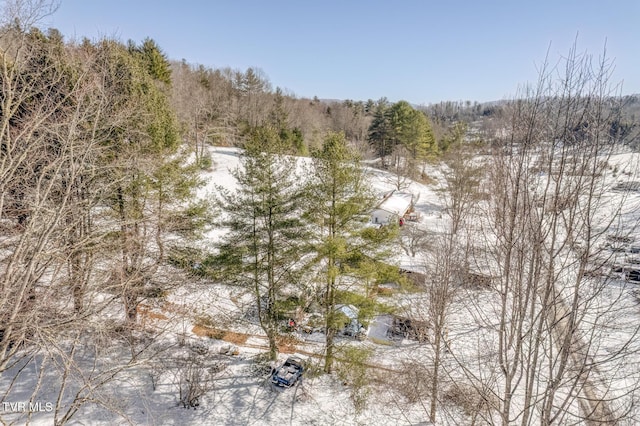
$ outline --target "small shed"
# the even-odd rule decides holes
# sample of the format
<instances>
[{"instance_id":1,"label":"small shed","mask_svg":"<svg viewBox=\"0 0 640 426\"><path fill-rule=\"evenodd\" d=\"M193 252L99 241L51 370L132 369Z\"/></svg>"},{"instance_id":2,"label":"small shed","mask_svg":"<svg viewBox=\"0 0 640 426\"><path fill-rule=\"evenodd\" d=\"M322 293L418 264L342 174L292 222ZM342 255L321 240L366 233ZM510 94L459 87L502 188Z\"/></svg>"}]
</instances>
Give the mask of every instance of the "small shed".
<instances>
[{"instance_id":1,"label":"small shed","mask_svg":"<svg viewBox=\"0 0 640 426\"><path fill-rule=\"evenodd\" d=\"M359 310L354 306L352 305L337 305L335 310L343 314L351 321L357 321L358 317Z\"/></svg>"},{"instance_id":2,"label":"small shed","mask_svg":"<svg viewBox=\"0 0 640 426\"><path fill-rule=\"evenodd\" d=\"M342 334L354 337L361 339L366 337L366 330L362 324L358 320L359 309L352 305L337 305L335 310L345 315L349 321L342 330Z\"/></svg>"},{"instance_id":3,"label":"small shed","mask_svg":"<svg viewBox=\"0 0 640 426\"><path fill-rule=\"evenodd\" d=\"M413 207L413 194L404 192L393 191L385 197L373 211L371 215L371 222L375 224L388 224L394 221L397 221L405 216Z\"/></svg>"}]
</instances>

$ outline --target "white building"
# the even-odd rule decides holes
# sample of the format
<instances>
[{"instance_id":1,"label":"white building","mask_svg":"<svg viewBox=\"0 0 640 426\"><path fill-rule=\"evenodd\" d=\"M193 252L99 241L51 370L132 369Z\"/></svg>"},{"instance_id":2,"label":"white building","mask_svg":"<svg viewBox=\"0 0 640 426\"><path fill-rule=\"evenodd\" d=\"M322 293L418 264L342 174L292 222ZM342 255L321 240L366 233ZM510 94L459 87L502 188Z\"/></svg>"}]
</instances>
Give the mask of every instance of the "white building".
<instances>
[{"instance_id":1,"label":"white building","mask_svg":"<svg viewBox=\"0 0 640 426\"><path fill-rule=\"evenodd\" d=\"M399 221L399 219L404 217L411 209L413 205L413 195L409 193L394 191L386 196L380 204L373 211L371 215L371 222L375 224L388 224L394 221Z\"/></svg>"},{"instance_id":2,"label":"white building","mask_svg":"<svg viewBox=\"0 0 640 426\"><path fill-rule=\"evenodd\" d=\"M337 305L335 310L345 315L349 320L342 331L343 334L361 339L366 338L367 331L363 325L358 321L359 309L352 305Z\"/></svg>"}]
</instances>

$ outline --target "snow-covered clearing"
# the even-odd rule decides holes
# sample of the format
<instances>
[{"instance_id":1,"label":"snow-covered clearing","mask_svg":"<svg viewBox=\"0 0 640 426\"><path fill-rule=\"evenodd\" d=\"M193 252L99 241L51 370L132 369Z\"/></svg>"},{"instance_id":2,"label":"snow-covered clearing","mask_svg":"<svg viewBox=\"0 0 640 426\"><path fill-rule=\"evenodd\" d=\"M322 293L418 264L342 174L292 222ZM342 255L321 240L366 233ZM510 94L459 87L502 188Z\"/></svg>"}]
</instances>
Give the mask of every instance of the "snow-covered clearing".
<instances>
[{"instance_id":1,"label":"snow-covered clearing","mask_svg":"<svg viewBox=\"0 0 640 426\"><path fill-rule=\"evenodd\" d=\"M357 412L352 397L353 388L335 375L320 374L323 334L295 332L281 346L280 362L291 352L309 360L312 367L298 386L284 390L270 385L268 364L255 361L269 347L251 310L252 298L246 289L193 279L179 286L162 301L145 305L141 316L147 335L155 339L150 347L110 380L95 389L71 419L71 423L99 425L126 424L166 425L205 424L256 425L266 424L353 425L426 424L428 417L428 392L411 380L411 365L429 365L434 356L431 344L405 339L391 339L387 333L392 321L389 315L378 316L370 323L367 339L361 342L348 337L339 338L340 347L354 346L372 350L368 363L370 386L366 404ZM499 294L489 289L466 287L457 292L451 310L446 340L447 350L443 357L442 395L437 424L466 424L471 419L465 411L463 390L483 380L495 384L497 380L496 328ZM27 361L19 363L0 378L0 390L8 388L10 379L17 375L17 383L4 398L5 404L0 410L0 419L8 423L52 424L61 378L51 374L43 377L39 385L35 364ZM617 299L616 310L596 313L606 316L610 330L601 330L597 340L602 358L619 350L628 340L640 318L636 285L623 280L622 274L611 280L608 289L596 297ZM110 359L131 360L131 352L123 342L122 348L112 347L97 353L75 353L74 358L80 366L60 401L64 413L87 375L99 375L101 363L111 367ZM446 226L438 184L428 186L412 181L407 189L419 198L415 208L421 215L419 223L410 224L438 233ZM215 194L217 185L233 191L237 185L230 172L240 165L239 150L230 148L211 149L215 169L204 174L207 184L198 195L206 198ZM179 402L180 376L191 365L199 368L208 387L195 409L183 408ZM625 364L600 373L615 378L611 393L616 395L637 384L638 366ZM381 301L396 307L423 307L425 294L390 291L390 295L379 296ZM408 270L424 272L424 259L407 255L400 248L389 262ZM393 180L383 171L368 168L374 192L382 194L394 189ZM638 209L631 209L623 217L623 228L638 222ZM205 246L209 246L223 235L224 230L216 229L207 234ZM602 205L615 205L620 193L610 192ZM612 164L628 163L631 155L621 154L611 159ZM426 173L440 181L440 171L435 167L429 167ZM628 181L631 177L622 170L614 178L620 182ZM640 195L637 191L624 205L630 205L640 200ZM28 400L35 386L41 386L36 399ZM606 306L612 305L603 299L594 301ZM522 395L514 395L514 405L518 404ZM461 363L468 367L465 374L458 367ZM7 406L7 402L28 404ZM38 360L48 354L36 354Z\"/></svg>"}]
</instances>

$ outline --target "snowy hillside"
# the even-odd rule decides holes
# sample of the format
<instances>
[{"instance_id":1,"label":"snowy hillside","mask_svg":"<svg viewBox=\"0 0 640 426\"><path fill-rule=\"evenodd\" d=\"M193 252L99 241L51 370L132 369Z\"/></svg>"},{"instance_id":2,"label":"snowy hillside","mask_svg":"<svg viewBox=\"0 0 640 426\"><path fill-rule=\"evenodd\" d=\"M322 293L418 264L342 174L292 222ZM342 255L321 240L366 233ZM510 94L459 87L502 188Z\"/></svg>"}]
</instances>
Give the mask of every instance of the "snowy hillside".
<instances>
[{"instance_id":1,"label":"snowy hillside","mask_svg":"<svg viewBox=\"0 0 640 426\"><path fill-rule=\"evenodd\" d=\"M163 299L144 305L140 311L149 346L119 371L100 371L101 360L131 357L124 346L101 349L95 365L88 364L75 374L99 376L112 373L116 377L92 392L78 387L73 377L68 378L68 387L60 396L55 385L63 378L50 375L42 377L35 371L18 375L19 385L13 386L4 400L42 405L36 410L5 405L1 417L6 423L52 425L52 408L56 403L69 404L79 395L87 398L70 419L70 423L100 425L125 424L167 425L206 424L248 425L279 424L356 425L427 424L429 392L418 369L434 360L431 335L424 341L390 335L392 315L382 314L374 318L363 341L340 336L340 348L354 347L371 351L367 363L367 399L361 406L355 406L353 394L355 379L347 375L320 373L324 334L317 331L308 334L300 330L287 334L281 345L279 361L283 362L289 354L297 354L309 363L302 381L290 390L270 385L270 366L261 355L269 348L264 335L252 314L252 297L247 289L194 278L181 284ZM436 424L467 424L472 421L491 423L492 398L480 399L473 387L478 383L498 383L495 367L497 337L499 292L487 287L468 285L456 292L452 302L441 362L446 374L441 383L441 405ZM603 312L612 331L599 341L602 356L615 352L635 329L626 325L640 323L636 286L618 273L610 282L606 291L594 297L617 299L616 310ZM416 196L420 221L406 225L439 234L446 226L440 183L431 185L411 182L407 189ZM238 186L230 172L240 166L239 150L230 148L212 148L213 170L202 174L208 184L199 191L199 197L212 197L219 185L233 192ZM429 292L418 289L404 292L391 285L391 292L378 296L385 304L398 308L403 315L426 319L424 309ZM625 364L603 373L616 376L612 393L623 392L640 372L636 365ZM425 273L425 258L413 256L398 248L389 262L414 273ZM394 189L393 179L385 172L369 168L372 187L380 196ZM195 408L182 408L180 397L189 387L185 377L202 384L202 392ZM637 223L639 193L635 192L623 204L629 208L624 217L624 227ZM0 379L0 389L9 389L8 381L20 369L27 371L33 367L27 356ZM609 178L611 186L634 179L637 166L633 165L628 174L623 168ZM224 234L225 230L213 229L207 234L204 244L209 247ZM628 153L611 158L611 164L627 164L638 159ZM615 205L622 193L610 191L603 207ZM442 182L441 170L432 165L426 172L436 182ZM28 400L34 388L39 388L36 400ZM518 405L521 395L514 395L514 404ZM464 372L459 367L462 363L468 367ZM48 354L34 354L39 358Z\"/></svg>"}]
</instances>

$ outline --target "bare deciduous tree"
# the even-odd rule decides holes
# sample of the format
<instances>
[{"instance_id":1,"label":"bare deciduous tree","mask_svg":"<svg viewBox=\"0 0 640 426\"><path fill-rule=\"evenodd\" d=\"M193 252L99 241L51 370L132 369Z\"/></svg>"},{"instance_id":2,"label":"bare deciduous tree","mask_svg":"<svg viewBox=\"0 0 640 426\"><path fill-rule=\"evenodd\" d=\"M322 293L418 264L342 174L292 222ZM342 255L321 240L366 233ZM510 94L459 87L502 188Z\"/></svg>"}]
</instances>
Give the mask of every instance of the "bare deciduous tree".
<instances>
[{"instance_id":1,"label":"bare deciduous tree","mask_svg":"<svg viewBox=\"0 0 640 426\"><path fill-rule=\"evenodd\" d=\"M496 367L501 374L494 390L501 403L499 422L503 424L561 423L582 421L588 424L612 424L624 416L634 402L627 395L639 386L634 381L621 392L615 389L621 381L619 365L632 359L629 344L638 332L637 326L617 324L611 315L622 315L624 292L615 291L607 277L590 278L585 272L593 270L604 235L623 232L618 226L623 214L623 202L604 202L608 179L605 165L619 146L610 131L617 100L609 85L611 65L603 56L596 64L590 55L578 53L575 48L554 67L543 66L538 84L508 106L508 120L497 139L489 170L490 199L483 214L485 255L475 259L490 264L497 277L497 292L494 309L498 316L497 323L485 324L496 329ZM608 329L615 326L623 336L621 345L613 345L608 339Z\"/></svg>"},{"instance_id":2,"label":"bare deciduous tree","mask_svg":"<svg viewBox=\"0 0 640 426\"><path fill-rule=\"evenodd\" d=\"M477 156L477 148L471 144L464 144L459 142L452 145L443 157L445 168L444 175L446 187L443 192L445 211L450 220L451 228L449 233L456 235L463 229L466 220L473 214L472 209L478 200L480 182L483 172L483 166Z\"/></svg>"},{"instance_id":3,"label":"bare deciduous tree","mask_svg":"<svg viewBox=\"0 0 640 426\"><path fill-rule=\"evenodd\" d=\"M462 252L453 233L439 236L433 250L427 257L426 263L431 278L427 283L427 309L430 327L432 331L433 364L430 376L431 382L429 418L431 422L435 422L438 401L443 352L451 350L448 332L448 320L450 311L459 282L463 265Z\"/></svg>"}]
</instances>

